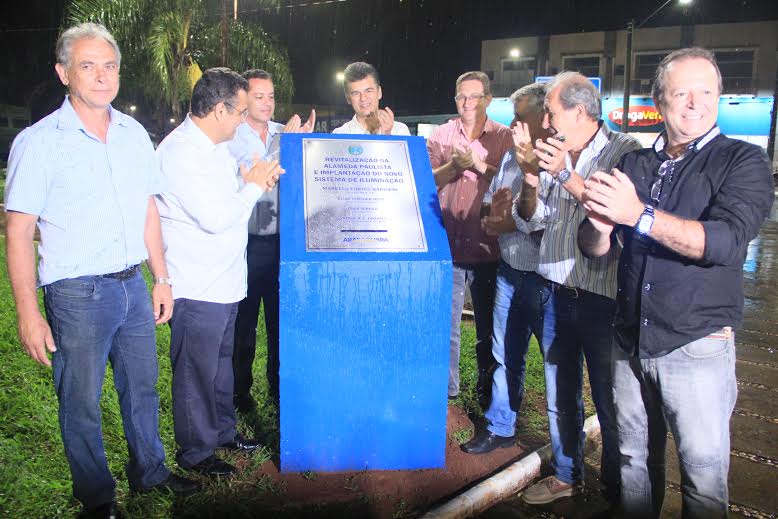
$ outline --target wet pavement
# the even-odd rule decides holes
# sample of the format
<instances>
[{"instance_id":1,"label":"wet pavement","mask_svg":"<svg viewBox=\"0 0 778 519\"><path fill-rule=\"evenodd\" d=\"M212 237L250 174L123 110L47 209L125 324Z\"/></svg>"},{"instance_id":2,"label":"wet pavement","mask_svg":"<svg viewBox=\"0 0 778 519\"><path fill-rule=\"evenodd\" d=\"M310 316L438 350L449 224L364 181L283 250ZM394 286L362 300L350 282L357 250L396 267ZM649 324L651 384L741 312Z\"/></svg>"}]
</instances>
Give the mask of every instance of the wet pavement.
<instances>
[{"instance_id":1,"label":"wet pavement","mask_svg":"<svg viewBox=\"0 0 778 519\"><path fill-rule=\"evenodd\" d=\"M749 246L748 256L744 266L744 288L745 304L743 325L736 333L737 357L738 398L731 422L731 464L729 478L731 518L778 518L778 202L769 219L763 226L759 235ZM561 499L554 503L542 506L526 505L519 496L502 502L478 516L485 519L556 517L582 518L609 517L605 502L596 490L597 484L599 452L595 450L587 454L587 473L586 488L583 494L574 498ZM667 448L667 480L663 517L672 518L681 516L680 478L674 444L670 436Z\"/></svg>"}]
</instances>

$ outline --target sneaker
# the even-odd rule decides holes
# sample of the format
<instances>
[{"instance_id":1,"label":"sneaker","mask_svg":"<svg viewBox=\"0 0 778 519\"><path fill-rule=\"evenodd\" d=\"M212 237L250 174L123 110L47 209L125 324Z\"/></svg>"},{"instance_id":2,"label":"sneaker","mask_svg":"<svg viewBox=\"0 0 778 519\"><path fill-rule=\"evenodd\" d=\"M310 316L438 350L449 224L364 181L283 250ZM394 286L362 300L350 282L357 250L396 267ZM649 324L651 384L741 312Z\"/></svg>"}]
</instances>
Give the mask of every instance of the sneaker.
<instances>
[{"instance_id":1,"label":"sneaker","mask_svg":"<svg viewBox=\"0 0 778 519\"><path fill-rule=\"evenodd\" d=\"M522 498L526 503L533 504L544 504L552 502L560 498L574 496L580 492L579 486L562 482L553 475L543 479L526 489L522 494Z\"/></svg>"}]
</instances>

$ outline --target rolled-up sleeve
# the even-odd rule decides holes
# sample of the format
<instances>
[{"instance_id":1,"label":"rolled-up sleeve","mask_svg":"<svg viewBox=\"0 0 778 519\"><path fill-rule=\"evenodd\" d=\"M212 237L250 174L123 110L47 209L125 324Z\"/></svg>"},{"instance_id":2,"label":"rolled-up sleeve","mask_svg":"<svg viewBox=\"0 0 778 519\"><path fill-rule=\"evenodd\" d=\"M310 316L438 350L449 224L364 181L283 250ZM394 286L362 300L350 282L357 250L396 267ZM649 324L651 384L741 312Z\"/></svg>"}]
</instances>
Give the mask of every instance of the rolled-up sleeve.
<instances>
[{"instance_id":1,"label":"rolled-up sleeve","mask_svg":"<svg viewBox=\"0 0 778 519\"><path fill-rule=\"evenodd\" d=\"M774 198L774 184L768 159L765 153L755 146L741 148L732 157L727 169L728 173L713 202L707 217L701 222L705 233L705 247L702 262L706 264L727 266L738 265L744 260L748 244L758 233L760 227L770 211Z\"/></svg>"}]
</instances>

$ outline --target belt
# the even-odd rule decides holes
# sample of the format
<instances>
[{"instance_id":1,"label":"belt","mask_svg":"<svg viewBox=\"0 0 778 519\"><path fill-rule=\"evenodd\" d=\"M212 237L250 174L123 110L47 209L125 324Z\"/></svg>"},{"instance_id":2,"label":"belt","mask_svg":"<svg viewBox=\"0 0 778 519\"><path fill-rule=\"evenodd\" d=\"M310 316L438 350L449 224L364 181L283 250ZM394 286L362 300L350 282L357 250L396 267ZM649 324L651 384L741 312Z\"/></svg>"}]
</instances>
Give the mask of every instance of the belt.
<instances>
[{"instance_id":1,"label":"belt","mask_svg":"<svg viewBox=\"0 0 778 519\"><path fill-rule=\"evenodd\" d=\"M558 293L562 293L567 295L573 299L577 299L590 292L580 289L574 287L570 287L542 278L543 283L547 288L553 292Z\"/></svg>"},{"instance_id":2,"label":"belt","mask_svg":"<svg viewBox=\"0 0 778 519\"><path fill-rule=\"evenodd\" d=\"M125 280L129 279L135 276L139 269L141 264L136 264L122 271L100 275L99 277L110 278L112 279Z\"/></svg>"}]
</instances>

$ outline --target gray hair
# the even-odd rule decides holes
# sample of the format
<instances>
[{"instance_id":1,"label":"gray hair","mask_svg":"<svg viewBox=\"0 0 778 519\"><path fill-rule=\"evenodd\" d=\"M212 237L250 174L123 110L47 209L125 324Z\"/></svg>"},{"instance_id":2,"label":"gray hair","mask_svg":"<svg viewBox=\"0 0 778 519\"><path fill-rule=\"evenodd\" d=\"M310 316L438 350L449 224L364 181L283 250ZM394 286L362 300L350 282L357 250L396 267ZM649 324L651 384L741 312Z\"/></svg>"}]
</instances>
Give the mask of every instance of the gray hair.
<instances>
[{"instance_id":1,"label":"gray hair","mask_svg":"<svg viewBox=\"0 0 778 519\"><path fill-rule=\"evenodd\" d=\"M56 58L58 63L67 68L71 65L72 51L73 44L77 41L83 39L91 39L100 38L104 40L112 46L116 54L118 63L121 63L121 53L117 43L112 34L102 25L90 22L85 22L69 28L62 33L59 37L56 46Z\"/></svg>"},{"instance_id":2,"label":"gray hair","mask_svg":"<svg viewBox=\"0 0 778 519\"><path fill-rule=\"evenodd\" d=\"M516 104L521 98L528 98L528 106L534 111L539 113L544 111L544 101L547 89L545 84L536 82L531 84L526 85L518 89L510 95L510 99L513 104Z\"/></svg>"},{"instance_id":3,"label":"gray hair","mask_svg":"<svg viewBox=\"0 0 778 519\"><path fill-rule=\"evenodd\" d=\"M652 87L652 97L656 100L657 106L664 103L666 83L665 85L666 75L669 68L672 62L688 59L703 59L709 62L717 72L719 95L723 92L723 80L714 53L710 50L699 47L691 47L676 50L665 56L658 66L656 70L654 81Z\"/></svg>"},{"instance_id":4,"label":"gray hair","mask_svg":"<svg viewBox=\"0 0 778 519\"><path fill-rule=\"evenodd\" d=\"M460 85L465 81L473 80L477 80L481 82L483 87L483 91L484 95L491 95L490 80L487 74L481 71L469 71L460 75L457 79L455 85L455 93L459 92Z\"/></svg>"},{"instance_id":5,"label":"gray hair","mask_svg":"<svg viewBox=\"0 0 778 519\"><path fill-rule=\"evenodd\" d=\"M556 75L547 86L547 95L559 87L559 98L562 105L565 110L569 110L578 105L583 105L586 113L592 120L599 120L601 113L601 104L600 95L597 89L591 81L579 73L569 71L565 71Z\"/></svg>"}]
</instances>

